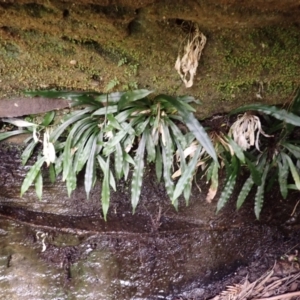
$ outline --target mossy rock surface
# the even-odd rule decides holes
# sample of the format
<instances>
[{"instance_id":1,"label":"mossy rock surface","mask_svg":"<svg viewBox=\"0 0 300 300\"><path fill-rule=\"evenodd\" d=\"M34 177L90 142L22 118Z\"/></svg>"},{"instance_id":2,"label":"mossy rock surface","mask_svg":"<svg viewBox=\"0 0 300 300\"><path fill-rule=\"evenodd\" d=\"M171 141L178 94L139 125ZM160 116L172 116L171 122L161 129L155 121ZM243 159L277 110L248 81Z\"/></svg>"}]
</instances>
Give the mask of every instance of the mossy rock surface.
<instances>
[{"instance_id":1,"label":"mossy rock surface","mask_svg":"<svg viewBox=\"0 0 300 300\"><path fill-rule=\"evenodd\" d=\"M200 99L203 104L197 108L197 117L204 118L217 113L227 112L234 108L246 103L259 102L274 104L282 103L290 99L295 87L299 85L300 41L299 23L298 19L299 7L294 1L237 1L233 0L203 1L119 1L114 5L109 4L110 1L82 1L73 2L65 1L13 1L0 3L0 48L1 60L0 65L1 85L0 98L12 98L21 94L24 90L56 88L74 90L94 90L104 92L111 86L115 90L135 89L139 87L153 89L158 93L166 93L172 95L192 95ZM190 24L198 23L200 29L208 38L200 61L193 87L187 90L173 67L179 50L183 47L190 29Z\"/></svg>"}]
</instances>

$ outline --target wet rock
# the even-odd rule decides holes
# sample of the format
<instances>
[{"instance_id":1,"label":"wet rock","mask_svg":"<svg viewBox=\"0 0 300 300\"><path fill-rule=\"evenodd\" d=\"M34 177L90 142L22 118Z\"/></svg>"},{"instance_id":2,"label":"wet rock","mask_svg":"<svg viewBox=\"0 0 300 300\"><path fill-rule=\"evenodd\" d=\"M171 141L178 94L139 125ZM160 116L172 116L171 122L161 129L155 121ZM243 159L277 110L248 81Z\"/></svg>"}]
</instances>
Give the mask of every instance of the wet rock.
<instances>
[{"instance_id":1,"label":"wet rock","mask_svg":"<svg viewBox=\"0 0 300 300\"><path fill-rule=\"evenodd\" d=\"M168 299L185 291L193 291L199 294L204 286L220 279L241 265L246 265L255 258L263 257L267 261L269 252L264 249L282 243L284 236L278 228L279 219L276 217L272 226L255 220L251 201L237 213L234 206L229 204L216 216L216 203L208 204L205 200L205 193L199 194L197 187L193 192L189 207L185 207L184 201L180 202L178 213L174 210L165 192L155 180L153 172L147 170L140 202L135 215L132 215L126 182L120 182L116 193L113 193L107 223L102 218L99 200L100 188L96 186L92 192L90 200L86 200L82 184L68 199L63 183L59 182L52 185L45 180L43 201L38 201L32 190L25 194L23 198L19 198L19 188L27 170L20 166L20 152L13 148L0 147L1 155L5 158L0 168L1 177L5 179L0 190L0 218L2 230L8 234L1 236L2 247L0 276L5 276L3 288L12 297L18 297L18 289L24 289L26 284L30 286L40 286L38 291L32 288L28 294L35 298L46 289L52 289L64 299L71 291L80 299L85 293L93 300L98 293L104 299L154 299L158 297ZM14 281L15 288L11 289L10 278L14 278L23 275L23 281ZM260 218L270 220L271 210L265 209ZM278 209L284 217L283 210L272 200L272 209ZM44 299L53 299L53 293L48 293ZM25 269L33 274L30 278L26 278ZM277 216L276 211L272 214Z\"/></svg>"}]
</instances>

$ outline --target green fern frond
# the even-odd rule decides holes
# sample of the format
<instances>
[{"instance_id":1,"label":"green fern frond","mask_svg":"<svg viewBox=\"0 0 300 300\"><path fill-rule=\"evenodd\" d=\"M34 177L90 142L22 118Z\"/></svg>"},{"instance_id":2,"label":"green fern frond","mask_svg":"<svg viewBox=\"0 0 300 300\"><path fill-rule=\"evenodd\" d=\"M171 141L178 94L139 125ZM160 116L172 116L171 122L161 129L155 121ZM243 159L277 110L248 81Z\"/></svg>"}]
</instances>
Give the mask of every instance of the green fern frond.
<instances>
[{"instance_id":1,"label":"green fern frond","mask_svg":"<svg viewBox=\"0 0 300 300\"><path fill-rule=\"evenodd\" d=\"M268 164L266 164L263 173L262 178L262 182L260 186L258 186L257 191L255 197L255 202L254 211L257 219L259 219L263 204L264 200L264 196L265 186L266 180L270 165Z\"/></svg>"},{"instance_id":2,"label":"green fern frond","mask_svg":"<svg viewBox=\"0 0 300 300\"><path fill-rule=\"evenodd\" d=\"M251 176L245 181L245 182L239 194L236 205L237 210L239 210L241 206L242 206L250 191L253 186L254 182Z\"/></svg>"}]
</instances>

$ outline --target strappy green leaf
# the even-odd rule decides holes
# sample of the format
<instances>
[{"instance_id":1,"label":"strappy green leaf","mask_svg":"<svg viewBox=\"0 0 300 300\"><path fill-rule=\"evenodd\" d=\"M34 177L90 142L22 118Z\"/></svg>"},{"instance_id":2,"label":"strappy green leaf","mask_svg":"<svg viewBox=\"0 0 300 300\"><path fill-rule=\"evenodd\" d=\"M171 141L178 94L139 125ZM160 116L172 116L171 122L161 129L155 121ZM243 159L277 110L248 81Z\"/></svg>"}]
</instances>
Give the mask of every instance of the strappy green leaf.
<instances>
[{"instance_id":1,"label":"strappy green leaf","mask_svg":"<svg viewBox=\"0 0 300 300\"><path fill-rule=\"evenodd\" d=\"M94 109L92 107L88 107L84 109L79 111L76 111L72 113L64 120L63 119L63 123L59 126L52 132L50 136L50 140L54 143L61 135L66 129L69 126L79 120L86 117L85 114L90 112Z\"/></svg>"},{"instance_id":2,"label":"strappy green leaf","mask_svg":"<svg viewBox=\"0 0 300 300\"><path fill-rule=\"evenodd\" d=\"M223 190L218 201L217 206L217 213L222 209L229 199L232 193L236 182L238 170L239 168L239 164L235 156L233 156L231 161L232 169L230 174L226 182Z\"/></svg>"},{"instance_id":3,"label":"strappy green leaf","mask_svg":"<svg viewBox=\"0 0 300 300\"><path fill-rule=\"evenodd\" d=\"M76 174L81 171L84 166L86 163L89 157L92 146L95 140L97 140L96 138L97 132L93 131L92 135L90 132L89 135L88 140L83 140L83 143L79 146L75 156L75 159L73 160L78 160L76 170Z\"/></svg>"},{"instance_id":4,"label":"strappy green leaf","mask_svg":"<svg viewBox=\"0 0 300 300\"><path fill-rule=\"evenodd\" d=\"M279 120L285 121L285 122L296 126L300 126L300 117L296 115L281 108L278 108L274 106L270 106L261 104L249 104L251 105L246 105L239 108L231 112L231 114L234 114L242 112L249 111L253 110L261 112L265 114L270 115Z\"/></svg>"},{"instance_id":5,"label":"strappy green leaf","mask_svg":"<svg viewBox=\"0 0 300 300\"><path fill-rule=\"evenodd\" d=\"M103 115L116 113L118 110L118 109L117 105L109 105L111 106L103 107L97 110L92 114L93 116L98 115Z\"/></svg>"},{"instance_id":6,"label":"strappy green leaf","mask_svg":"<svg viewBox=\"0 0 300 300\"><path fill-rule=\"evenodd\" d=\"M218 171L219 169L219 164L218 164L214 161L212 161L211 166L211 175L209 179L207 180L211 180L211 184L206 199L209 203L213 200L218 189L219 181Z\"/></svg>"},{"instance_id":7,"label":"strappy green leaf","mask_svg":"<svg viewBox=\"0 0 300 300\"><path fill-rule=\"evenodd\" d=\"M232 148L234 152L234 153L238 158L241 162L245 163L245 156L242 149L234 140L229 137L226 138L228 142Z\"/></svg>"},{"instance_id":8,"label":"strappy green leaf","mask_svg":"<svg viewBox=\"0 0 300 300\"><path fill-rule=\"evenodd\" d=\"M30 169L26 175L26 176L21 187L21 197L27 191L30 186L34 181L39 173L42 166L45 161L45 159L44 157L40 157L36 162Z\"/></svg>"},{"instance_id":9,"label":"strappy green leaf","mask_svg":"<svg viewBox=\"0 0 300 300\"><path fill-rule=\"evenodd\" d=\"M107 221L107 215L109 207L110 199L110 188L109 184L110 180L109 181L110 173L110 158L109 155L105 164L104 172L104 176L102 184L101 197L102 208L104 220Z\"/></svg>"},{"instance_id":10,"label":"strappy green leaf","mask_svg":"<svg viewBox=\"0 0 300 300\"><path fill-rule=\"evenodd\" d=\"M173 193L172 202L173 205L175 201L175 200L179 199L178 198L184 190L185 187L191 180L196 167L197 162L202 148L200 147L198 147L191 161L187 164L185 169L183 173L177 183L175 189Z\"/></svg>"},{"instance_id":11,"label":"strappy green leaf","mask_svg":"<svg viewBox=\"0 0 300 300\"><path fill-rule=\"evenodd\" d=\"M25 165L32 154L32 153L34 149L38 143L39 142L36 142L33 138L32 140L27 146L24 150L21 156L23 166L24 165Z\"/></svg>"},{"instance_id":12,"label":"strappy green leaf","mask_svg":"<svg viewBox=\"0 0 300 300\"><path fill-rule=\"evenodd\" d=\"M82 124L78 129L76 132L76 135L72 137L73 141L72 142L72 146L76 148L79 148L80 144L86 142L87 138L90 134L96 128L98 128L98 124L96 122L92 122L90 121L90 117L88 117L82 120Z\"/></svg>"},{"instance_id":13,"label":"strappy green leaf","mask_svg":"<svg viewBox=\"0 0 300 300\"><path fill-rule=\"evenodd\" d=\"M198 141L203 147L210 156L217 162L217 156L215 150L211 141L208 135L202 126L194 116L192 113L181 113L184 121L186 125L189 129L194 135Z\"/></svg>"},{"instance_id":14,"label":"strappy green leaf","mask_svg":"<svg viewBox=\"0 0 300 300\"><path fill-rule=\"evenodd\" d=\"M287 142L283 142L283 143L280 144L292 153L295 158L300 159L300 147Z\"/></svg>"},{"instance_id":15,"label":"strappy green leaf","mask_svg":"<svg viewBox=\"0 0 300 300\"><path fill-rule=\"evenodd\" d=\"M180 173L183 174L186 168L186 160L183 149L180 143L178 142L180 141L175 140L177 147L176 156L178 156L177 161L178 163L178 157L179 159L180 164L179 165ZM171 177L174 177L174 173L173 176Z\"/></svg>"},{"instance_id":16,"label":"strappy green leaf","mask_svg":"<svg viewBox=\"0 0 300 300\"><path fill-rule=\"evenodd\" d=\"M67 189L68 197L71 197L72 192L76 189L77 183L77 179L76 175L74 171L70 170L70 171L66 178L66 185Z\"/></svg>"},{"instance_id":17,"label":"strappy green leaf","mask_svg":"<svg viewBox=\"0 0 300 300\"><path fill-rule=\"evenodd\" d=\"M122 177L123 171L123 153L121 144L117 144L115 147L114 158L115 156L115 162L114 160L115 166L115 170L117 178L118 179L120 179Z\"/></svg>"},{"instance_id":18,"label":"strappy green leaf","mask_svg":"<svg viewBox=\"0 0 300 300\"><path fill-rule=\"evenodd\" d=\"M158 182L160 182L162 177L162 172L163 168L162 157L161 150L158 144L156 147L156 159L155 163L156 177Z\"/></svg>"},{"instance_id":19,"label":"strappy green leaf","mask_svg":"<svg viewBox=\"0 0 300 300\"><path fill-rule=\"evenodd\" d=\"M250 191L253 186L254 182L252 176L250 176L245 182L239 194L236 205L237 210L239 210L241 206L242 206Z\"/></svg>"},{"instance_id":20,"label":"strappy green leaf","mask_svg":"<svg viewBox=\"0 0 300 300\"><path fill-rule=\"evenodd\" d=\"M142 117L140 122L135 126L135 134L138 136L142 134L145 130L147 127L149 123L150 119L149 117L145 120L143 122L144 117ZM134 126L133 123L132 126Z\"/></svg>"},{"instance_id":21,"label":"strappy green leaf","mask_svg":"<svg viewBox=\"0 0 300 300\"><path fill-rule=\"evenodd\" d=\"M13 125L17 127L37 127L38 125L34 123L26 121L27 120L19 119L12 118L8 118L6 119L2 119L3 122L12 124Z\"/></svg>"},{"instance_id":22,"label":"strappy green leaf","mask_svg":"<svg viewBox=\"0 0 300 300\"><path fill-rule=\"evenodd\" d=\"M123 158L123 168L124 180L126 181L128 179L129 169L129 164L127 160L125 159L125 155L128 153L126 153Z\"/></svg>"},{"instance_id":23,"label":"strappy green leaf","mask_svg":"<svg viewBox=\"0 0 300 300\"><path fill-rule=\"evenodd\" d=\"M43 199L42 198L43 184L43 180L42 176L41 171L39 171L36 177L35 182L35 188L36 194L39 200Z\"/></svg>"},{"instance_id":24,"label":"strappy green leaf","mask_svg":"<svg viewBox=\"0 0 300 300\"><path fill-rule=\"evenodd\" d=\"M132 176L131 191L131 202L133 210L133 214L135 213L136 207L139 201L140 194L141 192L142 182L144 170L144 154L145 150L146 136L143 134L138 147L134 161L135 165Z\"/></svg>"},{"instance_id":25,"label":"strappy green leaf","mask_svg":"<svg viewBox=\"0 0 300 300\"><path fill-rule=\"evenodd\" d=\"M119 102L119 101L121 97L124 93L125 92L114 92L112 93L99 95L95 97L96 100L103 103L115 103Z\"/></svg>"},{"instance_id":26,"label":"strappy green leaf","mask_svg":"<svg viewBox=\"0 0 300 300\"><path fill-rule=\"evenodd\" d=\"M89 198L89 195L95 179L95 163L97 144L97 136L93 136L92 146L91 146L89 155L86 166L84 183L85 187L86 195L87 193L87 198Z\"/></svg>"},{"instance_id":27,"label":"strappy green leaf","mask_svg":"<svg viewBox=\"0 0 300 300\"><path fill-rule=\"evenodd\" d=\"M24 130L13 130L15 131L11 131L0 133L0 141L4 140L10 137L21 134L27 133L30 131Z\"/></svg>"},{"instance_id":28,"label":"strappy green leaf","mask_svg":"<svg viewBox=\"0 0 300 300\"><path fill-rule=\"evenodd\" d=\"M108 154L109 153L113 150L116 145L116 144L120 143L123 138L128 134L130 134L129 135L134 133L134 131L130 124L126 124L113 138L106 143L105 148L105 152L106 150Z\"/></svg>"},{"instance_id":29,"label":"strappy green leaf","mask_svg":"<svg viewBox=\"0 0 300 300\"><path fill-rule=\"evenodd\" d=\"M158 101L165 101L170 103L177 111L179 113L184 111L185 113L190 112L195 112L196 110L190 105L189 105L187 101L183 101L183 99L184 98L180 97L175 98L164 94L161 94L157 96L154 98Z\"/></svg>"},{"instance_id":30,"label":"strappy green leaf","mask_svg":"<svg viewBox=\"0 0 300 300\"><path fill-rule=\"evenodd\" d=\"M255 184L259 186L260 184L261 186L261 176L262 176L259 166L258 168L255 166L254 165L248 158L245 158L246 162L247 165L250 171L252 179Z\"/></svg>"},{"instance_id":31,"label":"strappy green leaf","mask_svg":"<svg viewBox=\"0 0 300 300\"><path fill-rule=\"evenodd\" d=\"M63 98L71 100L76 99L81 96L91 94L93 93L87 92L80 92L66 91L48 90L40 90L38 91L25 91L24 94L30 96L40 96L48 98Z\"/></svg>"},{"instance_id":32,"label":"strappy green leaf","mask_svg":"<svg viewBox=\"0 0 300 300\"><path fill-rule=\"evenodd\" d=\"M41 125L46 127L50 125L53 121L55 117L56 114L55 111L49 111L51 112L47 112L44 117L41 123Z\"/></svg>"},{"instance_id":33,"label":"strappy green leaf","mask_svg":"<svg viewBox=\"0 0 300 300\"><path fill-rule=\"evenodd\" d=\"M293 178L296 186L299 191L300 189L300 178L297 170L296 167L290 157L286 154L282 152L282 156L284 156L287 161Z\"/></svg>"},{"instance_id":34,"label":"strappy green leaf","mask_svg":"<svg viewBox=\"0 0 300 300\"><path fill-rule=\"evenodd\" d=\"M278 180L281 193L282 196L285 200L288 194L288 181L289 169L289 165L284 155L280 154L277 159L278 169Z\"/></svg>"},{"instance_id":35,"label":"strappy green leaf","mask_svg":"<svg viewBox=\"0 0 300 300\"><path fill-rule=\"evenodd\" d=\"M171 172L173 165L173 151L172 146L173 146L170 135L169 129L168 127L164 125L163 128L164 135L165 139L165 144L164 146L162 139L161 142L162 153L163 169L163 178L165 183L165 187L168 195L171 199L173 198L174 184L172 180Z\"/></svg>"},{"instance_id":36,"label":"strappy green leaf","mask_svg":"<svg viewBox=\"0 0 300 300\"><path fill-rule=\"evenodd\" d=\"M220 198L217 205L217 213L222 209L229 199L233 191L236 181L236 174L232 174L228 179L222 192L220 196Z\"/></svg>"},{"instance_id":37,"label":"strappy green leaf","mask_svg":"<svg viewBox=\"0 0 300 300\"><path fill-rule=\"evenodd\" d=\"M50 163L49 168L49 177L50 181L52 184L55 183L56 179L56 175L55 168L53 163Z\"/></svg>"},{"instance_id":38,"label":"strappy green leaf","mask_svg":"<svg viewBox=\"0 0 300 300\"><path fill-rule=\"evenodd\" d=\"M264 194L266 179L269 169L270 165L268 164L266 164L262 175L262 182L260 186L258 186L257 191L255 197L255 202L254 211L257 219L259 220L260 215L263 204L264 198Z\"/></svg>"},{"instance_id":39,"label":"strappy green leaf","mask_svg":"<svg viewBox=\"0 0 300 300\"><path fill-rule=\"evenodd\" d=\"M184 188L183 194L186 204L187 207L189 205L189 201L191 196L192 184L192 180L188 182L187 183ZM176 207L179 205L175 203L174 202L174 207Z\"/></svg>"},{"instance_id":40,"label":"strappy green leaf","mask_svg":"<svg viewBox=\"0 0 300 300\"><path fill-rule=\"evenodd\" d=\"M47 98L61 98L66 99L71 101L70 105L73 106L84 105L99 104L100 102L96 100L97 96L101 95L100 93L96 92L79 92L67 91L47 90L43 90L41 91L29 91L25 92L26 95L33 96L39 96Z\"/></svg>"},{"instance_id":41,"label":"strappy green leaf","mask_svg":"<svg viewBox=\"0 0 300 300\"><path fill-rule=\"evenodd\" d=\"M168 119L167 118L166 124L167 122L168 127L169 125L172 132L174 139L179 142L183 149L185 149L187 146L186 138L185 137L181 131L178 127L172 120Z\"/></svg>"},{"instance_id":42,"label":"strappy green leaf","mask_svg":"<svg viewBox=\"0 0 300 300\"><path fill-rule=\"evenodd\" d=\"M217 159L217 155L215 151L214 147L209 137L204 129L197 119L195 117L191 111L194 111L194 109L186 103L175 98L164 95L161 95L157 97L162 97L171 103L176 108L178 112L181 116L185 124L188 128L194 135L198 141L204 148L209 155L216 161L218 161Z\"/></svg>"},{"instance_id":43,"label":"strappy green leaf","mask_svg":"<svg viewBox=\"0 0 300 300\"><path fill-rule=\"evenodd\" d=\"M146 97L154 91L152 91L144 89L139 89L141 90L137 90L129 91L123 94L120 99L118 103L118 109L120 110L127 106L130 103Z\"/></svg>"},{"instance_id":44,"label":"strappy green leaf","mask_svg":"<svg viewBox=\"0 0 300 300\"><path fill-rule=\"evenodd\" d=\"M62 155L58 157L57 158L55 161L54 170L55 168L55 173L56 177L62 172L62 168L63 164L62 163L63 159Z\"/></svg>"},{"instance_id":45,"label":"strappy green leaf","mask_svg":"<svg viewBox=\"0 0 300 300\"><path fill-rule=\"evenodd\" d=\"M147 158L147 162L154 162L156 157L156 151L154 143L151 135L148 128L147 127L144 131L144 133L146 136L146 142Z\"/></svg>"},{"instance_id":46,"label":"strappy green leaf","mask_svg":"<svg viewBox=\"0 0 300 300\"><path fill-rule=\"evenodd\" d=\"M83 119L78 121L75 124L68 135L64 148L63 155L63 176L62 180L65 181L69 173L69 171L71 167L74 155L74 154L71 148L75 146L74 139L75 136L77 136L77 132L80 127L85 125L90 120Z\"/></svg>"},{"instance_id":47,"label":"strappy green leaf","mask_svg":"<svg viewBox=\"0 0 300 300\"><path fill-rule=\"evenodd\" d=\"M98 154L96 158L97 158L99 164L101 169L102 169L102 172L105 173L107 168L107 163L106 163L104 158L99 154ZM115 192L116 190L116 184L115 179L111 170L110 169L109 182L110 186L112 187Z\"/></svg>"}]
</instances>

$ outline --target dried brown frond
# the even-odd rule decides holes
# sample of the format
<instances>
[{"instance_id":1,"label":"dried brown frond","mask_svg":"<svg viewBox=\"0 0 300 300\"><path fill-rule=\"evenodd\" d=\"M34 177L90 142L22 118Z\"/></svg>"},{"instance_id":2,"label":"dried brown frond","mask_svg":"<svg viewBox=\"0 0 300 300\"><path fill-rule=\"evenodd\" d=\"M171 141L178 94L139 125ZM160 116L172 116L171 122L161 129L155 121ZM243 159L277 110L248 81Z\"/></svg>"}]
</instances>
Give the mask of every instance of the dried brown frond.
<instances>
[{"instance_id":1,"label":"dried brown frond","mask_svg":"<svg viewBox=\"0 0 300 300\"><path fill-rule=\"evenodd\" d=\"M300 298L300 268L299 263L294 261L292 262L287 259L276 262L272 270L267 272L254 282L250 283L247 278L245 280L243 284L236 284L232 286L228 286L225 291L222 292L210 300L278 300L282 299L289 300L295 300Z\"/></svg>"},{"instance_id":2,"label":"dried brown frond","mask_svg":"<svg viewBox=\"0 0 300 300\"><path fill-rule=\"evenodd\" d=\"M203 33L201 33L197 27L191 39L189 39L184 49L184 53L181 59L179 53L175 64L175 68L180 76L186 87L188 88L192 86L198 65L198 63L207 40Z\"/></svg>"},{"instance_id":3,"label":"dried brown frond","mask_svg":"<svg viewBox=\"0 0 300 300\"><path fill-rule=\"evenodd\" d=\"M256 149L260 152L259 145L259 135L261 134L267 137L271 137L263 131L259 117L247 112L242 115L239 115L236 121L232 125L230 129L229 135L233 137L234 141L244 150L246 150L255 145Z\"/></svg>"}]
</instances>

